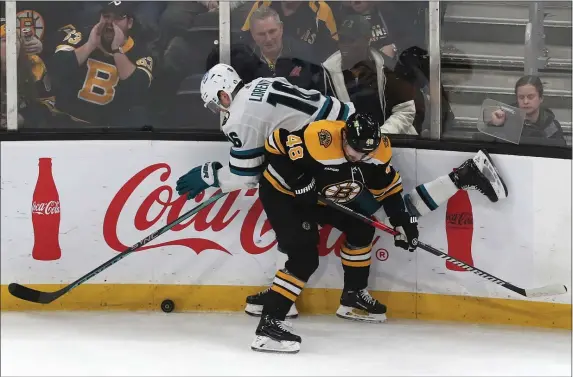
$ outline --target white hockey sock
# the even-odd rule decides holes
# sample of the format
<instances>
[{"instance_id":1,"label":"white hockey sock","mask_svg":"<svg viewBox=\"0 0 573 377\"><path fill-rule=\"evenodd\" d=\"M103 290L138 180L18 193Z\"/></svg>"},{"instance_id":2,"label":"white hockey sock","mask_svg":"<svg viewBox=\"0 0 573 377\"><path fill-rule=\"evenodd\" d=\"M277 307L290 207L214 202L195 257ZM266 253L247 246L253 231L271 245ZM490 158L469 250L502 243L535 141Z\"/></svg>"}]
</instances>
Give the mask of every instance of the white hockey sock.
<instances>
[{"instance_id":1,"label":"white hockey sock","mask_svg":"<svg viewBox=\"0 0 573 377\"><path fill-rule=\"evenodd\" d=\"M444 203L458 191L458 189L448 174L429 182L418 186L405 196L404 199L408 210L413 216L420 217L429 213L437 208Z\"/></svg>"}]
</instances>

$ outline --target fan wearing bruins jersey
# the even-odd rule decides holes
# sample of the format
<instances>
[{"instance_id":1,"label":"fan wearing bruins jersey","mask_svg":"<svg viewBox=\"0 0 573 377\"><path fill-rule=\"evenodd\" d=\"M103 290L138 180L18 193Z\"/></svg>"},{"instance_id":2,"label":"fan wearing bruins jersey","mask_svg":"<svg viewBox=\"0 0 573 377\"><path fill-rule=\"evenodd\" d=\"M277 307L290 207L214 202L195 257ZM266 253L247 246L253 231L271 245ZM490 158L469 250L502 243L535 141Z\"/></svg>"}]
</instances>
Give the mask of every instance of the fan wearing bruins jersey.
<instances>
[{"instance_id":1,"label":"fan wearing bruins jersey","mask_svg":"<svg viewBox=\"0 0 573 377\"><path fill-rule=\"evenodd\" d=\"M49 66L55 93L55 107L58 112L65 113L77 121L106 126L143 126L135 115L134 106L142 104L152 80L153 61L144 44L137 41L130 34L134 21L129 2L114 1L105 4L102 10L99 23L91 29L78 29L73 25L68 25L60 29L62 41L58 46Z\"/></svg>"},{"instance_id":2,"label":"fan wearing bruins jersey","mask_svg":"<svg viewBox=\"0 0 573 377\"><path fill-rule=\"evenodd\" d=\"M259 196L277 239L279 249L288 256L285 267L277 272L272 285L264 294L265 298L261 318L252 347L256 351L297 352L300 347L300 337L292 333L283 323L289 310L318 266L318 225L330 224L344 233L346 237L340 254L344 272L344 287L337 314L341 318L374 322L385 322L386 307L373 298L367 291L374 227L324 205L317 205L318 194L368 215L373 214L371 202L375 203L375 210L383 206L391 224L404 235L395 239L396 246L412 251L416 249L418 233L416 218L408 215L402 196L402 185L400 175L391 165L392 152L389 139L381 135L380 124L369 115L354 113L346 122L323 120L311 123L298 131L276 130L267 138L265 146L269 163L261 179Z\"/></svg>"}]
</instances>

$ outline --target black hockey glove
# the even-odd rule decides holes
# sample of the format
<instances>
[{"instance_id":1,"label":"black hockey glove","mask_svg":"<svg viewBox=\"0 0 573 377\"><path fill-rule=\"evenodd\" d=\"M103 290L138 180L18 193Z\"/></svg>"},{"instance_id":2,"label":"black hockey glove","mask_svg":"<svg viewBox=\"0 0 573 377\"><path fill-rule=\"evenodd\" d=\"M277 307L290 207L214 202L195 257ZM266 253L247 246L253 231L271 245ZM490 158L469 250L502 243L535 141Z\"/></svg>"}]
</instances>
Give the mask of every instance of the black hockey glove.
<instances>
[{"instance_id":1,"label":"black hockey glove","mask_svg":"<svg viewBox=\"0 0 573 377\"><path fill-rule=\"evenodd\" d=\"M413 216L410 216L407 212L403 212L398 215L388 219L396 231L399 231L401 234L394 236L395 244L396 247L399 247L412 252L417 248L419 232L418 231L418 225L417 218Z\"/></svg>"},{"instance_id":2,"label":"black hockey glove","mask_svg":"<svg viewBox=\"0 0 573 377\"><path fill-rule=\"evenodd\" d=\"M295 196L295 203L299 206L307 207L316 206L318 199L318 194L316 184L314 177L306 177L303 175L301 179L296 183L298 183L293 189Z\"/></svg>"}]
</instances>

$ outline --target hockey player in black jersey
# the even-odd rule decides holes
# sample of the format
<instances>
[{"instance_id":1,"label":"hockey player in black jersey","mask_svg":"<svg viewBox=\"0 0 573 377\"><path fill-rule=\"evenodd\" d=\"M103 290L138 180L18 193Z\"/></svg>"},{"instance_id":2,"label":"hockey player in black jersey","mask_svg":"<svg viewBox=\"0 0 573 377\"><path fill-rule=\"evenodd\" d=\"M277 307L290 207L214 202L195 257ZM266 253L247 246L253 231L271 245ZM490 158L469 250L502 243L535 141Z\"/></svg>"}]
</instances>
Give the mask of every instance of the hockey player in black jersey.
<instances>
[{"instance_id":1,"label":"hockey player in black jersey","mask_svg":"<svg viewBox=\"0 0 573 377\"><path fill-rule=\"evenodd\" d=\"M369 116L361 114L352 114L347 121L319 121L311 123L299 131L289 132L283 129L276 129L268 138L265 146L269 163L261 179L259 195L276 235L279 249L289 255L284 269L277 272L271 287L266 293L263 311L252 348L259 351L299 352L301 339L290 330L290 325L284 322L287 313L318 266L318 224L330 224L342 231L347 238L341 248L341 259L344 271L344 287L337 315L344 318L375 322L385 322L386 307L371 296L367 289L374 229L368 225L323 205L317 205L318 193L331 200L341 203L361 213L370 215L382 205L392 225L406 236L395 238L395 245L410 251L416 250L418 231L416 218L408 214L402 196L402 185L400 176L390 163L392 155L390 141L380 133L380 125Z\"/></svg>"}]
</instances>

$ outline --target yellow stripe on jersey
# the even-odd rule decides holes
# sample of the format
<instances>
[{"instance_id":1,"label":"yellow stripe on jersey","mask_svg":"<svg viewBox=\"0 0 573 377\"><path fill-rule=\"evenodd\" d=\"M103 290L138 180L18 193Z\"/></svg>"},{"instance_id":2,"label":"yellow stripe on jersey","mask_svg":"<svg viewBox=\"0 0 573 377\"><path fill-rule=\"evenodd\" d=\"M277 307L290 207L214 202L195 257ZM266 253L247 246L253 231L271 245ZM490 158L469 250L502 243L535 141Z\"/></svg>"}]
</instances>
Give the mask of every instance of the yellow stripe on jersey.
<instances>
[{"instance_id":1,"label":"yellow stripe on jersey","mask_svg":"<svg viewBox=\"0 0 573 377\"><path fill-rule=\"evenodd\" d=\"M309 124L304 132L304 140L306 149L313 159L321 163L328 165L338 164L346 162L346 160L342 146L342 130L345 125L344 121L321 120Z\"/></svg>"},{"instance_id":2,"label":"yellow stripe on jersey","mask_svg":"<svg viewBox=\"0 0 573 377\"><path fill-rule=\"evenodd\" d=\"M68 45L58 45L56 48L56 53L60 51L73 51L76 49L72 46Z\"/></svg>"},{"instance_id":3,"label":"yellow stripe on jersey","mask_svg":"<svg viewBox=\"0 0 573 377\"><path fill-rule=\"evenodd\" d=\"M272 176L267 169L263 172L263 176L275 189L284 194L289 195L295 197L294 193L282 186L279 181Z\"/></svg>"},{"instance_id":4,"label":"yellow stripe on jersey","mask_svg":"<svg viewBox=\"0 0 573 377\"><path fill-rule=\"evenodd\" d=\"M376 200L380 202L381 201L385 200L386 198L390 196L398 193L402 191L403 189L403 188L400 182L400 184L394 188L383 195L379 197L376 198Z\"/></svg>"},{"instance_id":5,"label":"yellow stripe on jersey","mask_svg":"<svg viewBox=\"0 0 573 377\"><path fill-rule=\"evenodd\" d=\"M323 21L330 32L332 38L338 41L338 37L337 28L333 13L331 7L324 1L321 0L317 1L310 1L309 4L310 8L316 13L317 17L317 21Z\"/></svg>"},{"instance_id":6,"label":"yellow stripe on jersey","mask_svg":"<svg viewBox=\"0 0 573 377\"><path fill-rule=\"evenodd\" d=\"M282 155L282 153L280 151L269 144L269 138L270 138L274 137L271 135L270 136L265 142L265 150L270 153L277 155Z\"/></svg>"},{"instance_id":7,"label":"yellow stripe on jersey","mask_svg":"<svg viewBox=\"0 0 573 377\"><path fill-rule=\"evenodd\" d=\"M402 191L403 190L401 177L397 171L391 183L382 189L368 189L373 195L377 201L381 201L389 196Z\"/></svg>"}]
</instances>

